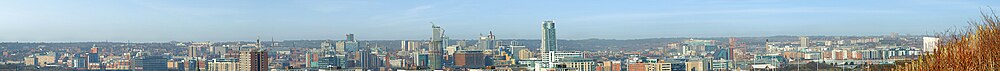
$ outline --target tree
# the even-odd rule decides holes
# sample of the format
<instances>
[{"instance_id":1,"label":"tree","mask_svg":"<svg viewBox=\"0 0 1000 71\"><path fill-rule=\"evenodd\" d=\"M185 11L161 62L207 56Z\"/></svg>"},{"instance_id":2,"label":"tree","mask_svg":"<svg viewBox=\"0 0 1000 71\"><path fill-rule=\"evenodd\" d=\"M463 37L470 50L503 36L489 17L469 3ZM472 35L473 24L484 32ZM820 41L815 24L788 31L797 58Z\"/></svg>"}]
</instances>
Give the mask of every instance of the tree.
<instances>
[{"instance_id":1,"label":"tree","mask_svg":"<svg viewBox=\"0 0 1000 71\"><path fill-rule=\"evenodd\" d=\"M914 61L903 65L899 65L892 70L901 71L923 70L932 71L979 71L1000 70L1000 63L996 62L1000 60L1000 35L1000 20L995 11L991 10L982 12L980 19L967 22L971 25L965 30L960 30L960 32L954 33L943 33L936 36L942 38L937 45L938 49L933 52L921 57Z\"/></svg>"}]
</instances>

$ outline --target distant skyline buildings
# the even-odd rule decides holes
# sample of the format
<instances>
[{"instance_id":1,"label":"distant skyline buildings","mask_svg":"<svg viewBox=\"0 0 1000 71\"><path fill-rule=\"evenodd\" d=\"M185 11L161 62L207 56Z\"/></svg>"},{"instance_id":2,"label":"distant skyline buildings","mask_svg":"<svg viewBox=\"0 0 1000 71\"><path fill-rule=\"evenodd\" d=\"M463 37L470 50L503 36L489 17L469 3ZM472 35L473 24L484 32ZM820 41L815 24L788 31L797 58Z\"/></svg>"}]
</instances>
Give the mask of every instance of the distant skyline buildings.
<instances>
[{"instance_id":1,"label":"distant skyline buildings","mask_svg":"<svg viewBox=\"0 0 1000 71\"><path fill-rule=\"evenodd\" d=\"M350 33L366 35L357 37L373 40L410 40L425 39L430 34L420 34L416 32L431 30L421 27L429 21L440 22L453 28L449 32L452 39L475 39L480 32L490 30L504 35L499 39L540 39L541 33L520 33L524 32L538 32L536 20L547 19L555 19L567 24L561 24L561 39L588 39L592 38L613 39L665 38L676 37L744 37L785 35L828 36L882 35L897 32L901 35L911 34L918 35L931 34L945 30L953 26L964 26L968 18L977 16L984 6L1000 6L1000 2L989 0L926 0L882 1L860 0L832 1L760 0L717 1L688 1L684 0L650 1L573 1L556 0L527 2L519 1L317 1L313 2L299 1L247 1L243 2L221 1L206 1L198 3L191 3L184 1L0 1L0 30L0 42L86 42L103 41L126 42L210 41L245 41L256 36L273 37L278 40L301 40L346 39L341 37L329 37ZM552 6L553 2L561 5Z\"/></svg>"}]
</instances>

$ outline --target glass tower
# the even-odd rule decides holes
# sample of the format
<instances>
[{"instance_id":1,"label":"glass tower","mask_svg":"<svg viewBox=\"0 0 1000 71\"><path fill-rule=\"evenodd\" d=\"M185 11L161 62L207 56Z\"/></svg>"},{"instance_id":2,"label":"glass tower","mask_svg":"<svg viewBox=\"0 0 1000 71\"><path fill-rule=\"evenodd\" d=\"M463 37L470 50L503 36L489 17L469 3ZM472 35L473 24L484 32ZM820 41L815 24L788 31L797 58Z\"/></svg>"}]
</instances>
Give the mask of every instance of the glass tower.
<instances>
[{"instance_id":1,"label":"glass tower","mask_svg":"<svg viewBox=\"0 0 1000 71\"><path fill-rule=\"evenodd\" d=\"M541 49L539 49L543 52L553 51L557 51L558 50L556 36L555 28L555 24L554 21L550 20L548 21L544 21L542 25L542 29L543 35L541 42Z\"/></svg>"}]
</instances>

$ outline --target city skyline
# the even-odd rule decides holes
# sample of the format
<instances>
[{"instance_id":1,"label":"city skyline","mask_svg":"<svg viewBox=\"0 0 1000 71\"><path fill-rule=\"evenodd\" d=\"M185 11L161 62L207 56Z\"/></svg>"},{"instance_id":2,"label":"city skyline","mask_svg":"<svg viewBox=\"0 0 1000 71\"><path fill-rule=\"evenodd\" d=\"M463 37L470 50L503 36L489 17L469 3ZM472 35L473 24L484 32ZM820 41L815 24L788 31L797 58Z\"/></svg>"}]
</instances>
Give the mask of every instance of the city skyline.
<instances>
[{"instance_id":1,"label":"city skyline","mask_svg":"<svg viewBox=\"0 0 1000 71\"><path fill-rule=\"evenodd\" d=\"M991 5L1000 5L1000 2L981 0L899 0L877 1L858 0L836 1L752 0L707 1L695 0L647 1L300 1L155 1L133 0L89 1L43 1L0 1L0 71L818 71L959 70L994 70L1000 66L996 40L1000 38L1000 17Z\"/></svg>"},{"instance_id":2,"label":"city skyline","mask_svg":"<svg viewBox=\"0 0 1000 71\"><path fill-rule=\"evenodd\" d=\"M827 2L768 0L745 0L743 1L653 1L631 2L566 1L512 2L416 2L396 1L392 2L348 1L304 2L292 1L258 2L238 2L229 5L227 1L193 3L166 1L89 1L85 2L65 1L12 1L0 3L1 16L0 25L0 42L82 42L105 41L161 42L172 41L245 41L259 36L265 39L273 38L277 40L310 40L345 39L337 36L350 33L360 35L358 39L375 40L427 40L430 35L423 26L432 25L426 22L434 22L443 27L450 27L446 35L452 39L475 39L478 35L493 31L499 39L540 39L541 31L536 29L540 22L546 20L560 21L559 39L632 39L688 37L755 37L785 35L792 36L860 36L883 35L891 33L925 35L950 28L965 25L957 23L967 21L985 6L997 5L997 2L977 0L949 1L931 0L905 1L861 1ZM547 3L564 3L559 5L548 6ZM590 5L592 4L611 4L609 5Z\"/></svg>"}]
</instances>

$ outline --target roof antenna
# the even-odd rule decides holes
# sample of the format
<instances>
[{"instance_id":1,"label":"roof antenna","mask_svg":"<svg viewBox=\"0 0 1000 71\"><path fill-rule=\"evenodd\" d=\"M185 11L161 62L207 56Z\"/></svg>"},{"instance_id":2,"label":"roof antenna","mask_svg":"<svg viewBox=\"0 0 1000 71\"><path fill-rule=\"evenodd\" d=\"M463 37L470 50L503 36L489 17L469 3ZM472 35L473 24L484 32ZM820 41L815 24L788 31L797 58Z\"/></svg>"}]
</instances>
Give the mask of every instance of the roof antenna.
<instances>
[{"instance_id":1,"label":"roof antenna","mask_svg":"<svg viewBox=\"0 0 1000 71\"><path fill-rule=\"evenodd\" d=\"M256 44L257 46L255 47L259 48L264 45L261 44L260 38L259 34L256 38Z\"/></svg>"}]
</instances>

